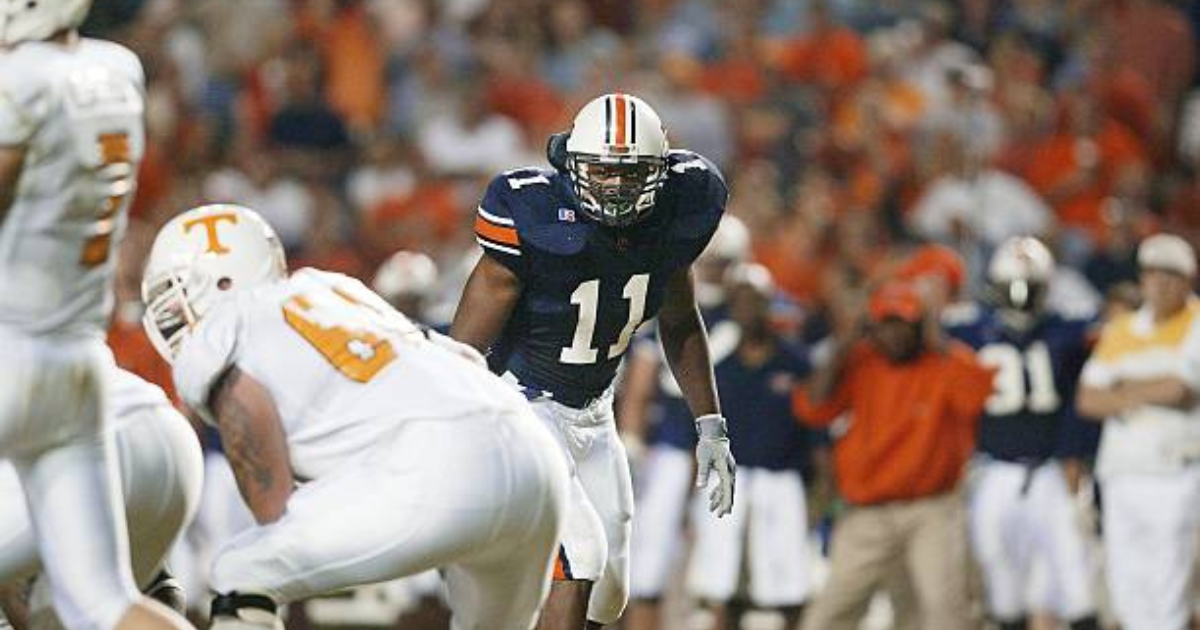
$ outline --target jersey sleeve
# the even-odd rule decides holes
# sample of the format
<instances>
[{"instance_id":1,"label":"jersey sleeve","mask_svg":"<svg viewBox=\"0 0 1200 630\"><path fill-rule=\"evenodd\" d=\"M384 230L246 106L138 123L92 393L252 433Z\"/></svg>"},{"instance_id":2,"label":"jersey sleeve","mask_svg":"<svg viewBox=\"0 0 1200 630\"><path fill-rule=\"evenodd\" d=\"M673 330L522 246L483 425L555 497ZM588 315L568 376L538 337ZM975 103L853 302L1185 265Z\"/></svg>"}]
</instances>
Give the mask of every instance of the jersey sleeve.
<instances>
[{"instance_id":1,"label":"jersey sleeve","mask_svg":"<svg viewBox=\"0 0 1200 630\"><path fill-rule=\"evenodd\" d=\"M855 393L854 388L855 370L861 370L868 353L863 342L851 348L845 360L843 371L832 393L826 400L819 403L811 400L806 386L802 384L794 389L792 400L793 415L803 424L814 429L821 429L827 427L843 414L851 410ZM820 369L828 369L829 358L816 361L821 365Z\"/></svg>"},{"instance_id":2,"label":"jersey sleeve","mask_svg":"<svg viewBox=\"0 0 1200 630\"><path fill-rule=\"evenodd\" d=\"M1182 349L1182 379L1194 395L1200 395L1200 317L1196 317L1193 321L1191 328L1186 337Z\"/></svg>"},{"instance_id":3,"label":"jersey sleeve","mask_svg":"<svg viewBox=\"0 0 1200 630\"><path fill-rule=\"evenodd\" d=\"M1083 386L1102 389L1111 387L1116 381L1118 376L1110 359L1116 353L1116 349L1121 345L1122 328L1126 323L1124 318L1109 322L1101 330L1099 339L1091 356L1084 365L1080 375L1079 383Z\"/></svg>"},{"instance_id":4,"label":"jersey sleeve","mask_svg":"<svg viewBox=\"0 0 1200 630\"><path fill-rule=\"evenodd\" d=\"M224 373L234 365L239 329L239 319L236 299L232 299L217 304L183 342L173 365L173 376L177 391L183 402L195 411L207 423L215 425L217 421L208 406L213 387Z\"/></svg>"},{"instance_id":5,"label":"jersey sleeve","mask_svg":"<svg viewBox=\"0 0 1200 630\"><path fill-rule=\"evenodd\" d=\"M36 128L36 118L30 106L30 96L27 86L23 86L20 81L24 73L13 69L6 64L0 64L0 147L22 146L28 143Z\"/></svg>"},{"instance_id":6,"label":"jersey sleeve","mask_svg":"<svg viewBox=\"0 0 1200 630\"><path fill-rule=\"evenodd\" d=\"M950 396L951 409L958 418L976 418L983 412L986 402L992 391L996 370L982 364L970 347L959 342L951 342L952 346L948 352L947 379L953 385L946 390Z\"/></svg>"},{"instance_id":7,"label":"jersey sleeve","mask_svg":"<svg viewBox=\"0 0 1200 630\"><path fill-rule=\"evenodd\" d=\"M499 176L493 180L486 190L484 197L477 209L474 224L476 240L486 254L520 276L524 269L524 263L521 240L518 232L516 219L514 215L508 181L505 176Z\"/></svg>"},{"instance_id":8,"label":"jersey sleeve","mask_svg":"<svg viewBox=\"0 0 1200 630\"><path fill-rule=\"evenodd\" d=\"M717 166L702 156L689 152L679 151L672 153L669 159L669 177L675 180L670 184L678 191L672 196L677 207L672 241L676 244L675 251L678 266L688 265L700 256L711 240L719 225L729 197L729 190Z\"/></svg>"}]
</instances>

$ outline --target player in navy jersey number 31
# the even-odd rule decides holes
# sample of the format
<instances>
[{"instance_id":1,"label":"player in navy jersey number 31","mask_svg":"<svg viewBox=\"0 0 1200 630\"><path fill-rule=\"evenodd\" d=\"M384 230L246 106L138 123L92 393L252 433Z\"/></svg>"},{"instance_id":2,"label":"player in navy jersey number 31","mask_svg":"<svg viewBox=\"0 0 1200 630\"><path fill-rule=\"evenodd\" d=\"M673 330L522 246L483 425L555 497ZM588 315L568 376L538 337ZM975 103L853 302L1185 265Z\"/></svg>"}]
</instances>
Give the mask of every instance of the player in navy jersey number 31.
<instances>
[{"instance_id":1,"label":"player in navy jersey number 31","mask_svg":"<svg viewBox=\"0 0 1200 630\"><path fill-rule=\"evenodd\" d=\"M711 472L717 472L710 503L713 513L726 515L732 507L734 467L714 382L706 333L695 302L691 265L709 241L723 213L729 192L718 169L704 157L688 151L670 150L660 118L649 105L634 96L616 93L599 97L581 108L570 132L551 137L547 152L552 169L526 168L507 172L492 180L477 211L475 233L486 254L473 270L454 319L450 335L489 354L490 367L523 390L540 417L550 425L568 456L573 474L570 508L552 590L539 628L551 629L599 628L617 621L627 601L629 536L633 505L629 467L613 421L612 385L619 363L639 325L656 315L664 354L696 420L698 485L707 485Z\"/></svg>"}]
</instances>

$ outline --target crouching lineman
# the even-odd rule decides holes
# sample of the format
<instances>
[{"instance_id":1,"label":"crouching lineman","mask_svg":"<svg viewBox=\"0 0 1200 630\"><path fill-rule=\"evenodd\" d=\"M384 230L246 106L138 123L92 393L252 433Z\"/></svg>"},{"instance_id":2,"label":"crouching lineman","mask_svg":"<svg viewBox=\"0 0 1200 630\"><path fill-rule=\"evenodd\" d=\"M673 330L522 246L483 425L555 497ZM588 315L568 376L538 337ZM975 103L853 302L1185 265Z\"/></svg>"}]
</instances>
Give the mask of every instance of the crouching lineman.
<instances>
[{"instance_id":1,"label":"crouching lineman","mask_svg":"<svg viewBox=\"0 0 1200 630\"><path fill-rule=\"evenodd\" d=\"M487 371L477 353L446 338L419 328L355 279L307 268L288 276L277 235L254 211L238 206L216 205L189 210L169 221L155 239L143 284L148 335L173 366L174 382L183 400L219 431L242 495L259 525L236 536L216 557L212 571L214 629L280 628L277 605L316 594L441 568L446 579L454 629L528 630L548 590L569 479L566 464L551 437L518 393Z\"/></svg>"},{"instance_id":2,"label":"crouching lineman","mask_svg":"<svg viewBox=\"0 0 1200 630\"><path fill-rule=\"evenodd\" d=\"M202 484L201 449L190 424L170 403L161 389L116 366L106 371L110 376L110 427L114 430L134 580L142 591L183 613L183 594L164 571L163 562L175 541L196 512ZM25 579L41 570L33 527L16 470L7 462L0 462L0 580L5 592L4 610L14 628L62 626L50 606L48 585L41 574L34 578L29 611L14 607L13 594L23 600Z\"/></svg>"}]
</instances>

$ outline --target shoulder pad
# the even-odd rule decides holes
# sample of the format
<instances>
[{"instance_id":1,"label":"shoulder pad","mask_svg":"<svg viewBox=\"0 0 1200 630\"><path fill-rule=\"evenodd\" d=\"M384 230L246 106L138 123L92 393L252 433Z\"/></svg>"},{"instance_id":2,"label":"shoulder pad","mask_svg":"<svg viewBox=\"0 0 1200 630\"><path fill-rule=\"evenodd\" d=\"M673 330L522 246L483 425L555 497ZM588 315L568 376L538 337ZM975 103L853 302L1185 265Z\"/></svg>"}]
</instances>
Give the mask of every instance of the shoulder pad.
<instances>
[{"instance_id":1,"label":"shoulder pad","mask_svg":"<svg viewBox=\"0 0 1200 630\"><path fill-rule=\"evenodd\" d=\"M729 194L728 188L718 167L702 156L693 152L676 150L669 153L667 161L668 175L663 191L664 201L672 205L675 216L672 229L676 235L685 238L703 238L706 242L715 230L725 209Z\"/></svg>"},{"instance_id":2,"label":"shoulder pad","mask_svg":"<svg viewBox=\"0 0 1200 630\"><path fill-rule=\"evenodd\" d=\"M239 314L240 294L214 303L210 311L189 335L185 337L173 365L173 376L177 391L181 399L208 423L214 423L215 419L208 406L212 388L223 374L233 366L239 334L240 320Z\"/></svg>"},{"instance_id":3,"label":"shoulder pad","mask_svg":"<svg viewBox=\"0 0 1200 630\"><path fill-rule=\"evenodd\" d=\"M45 81L35 72L31 72L29 66L37 61L21 55L20 48L16 51L0 55L0 145L11 146L23 145L31 138L47 108L47 93Z\"/></svg>"},{"instance_id":4,"label":"shoulder pad","mask_svg":"<svg viewBox=\"0 0 1200 630\"><path fill-rule=\"evenodd\" d=\"M516 265L515 260L528 247L560 255L570 255L582 250L587 241L588 228L569 194L570 185L565 175L553 170L537 168L523 168L506 172L492 180L479 207L475 225L477 240L489 254L507 264Z\"/></svg>"}]
</instances>

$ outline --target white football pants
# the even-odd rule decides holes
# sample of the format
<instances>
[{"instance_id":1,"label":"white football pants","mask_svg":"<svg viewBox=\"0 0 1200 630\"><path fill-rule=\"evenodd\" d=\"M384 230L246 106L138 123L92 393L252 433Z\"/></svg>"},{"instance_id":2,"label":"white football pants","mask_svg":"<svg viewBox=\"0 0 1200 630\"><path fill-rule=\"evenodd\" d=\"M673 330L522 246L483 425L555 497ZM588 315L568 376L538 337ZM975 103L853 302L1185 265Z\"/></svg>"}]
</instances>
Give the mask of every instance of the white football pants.
<instances>
[{"instance_id":1,"label":"white football pants","mask_svg":"<svg viewBox=\"0 0 1200 630\"><path fill-rule=\"evenodd\" d=\"M630 566L630 597L634 599L658 599L664 594L682 547L685 516L695 477L694 473L695 457L692 451L664 445L652 446L640 468L638 493L636 497L637 508L632 523Z\"/></svg>"},{"instance_id":2,"label":"white football pants","mask_svg":"<svg viewBox=\"0 0 1200 630\"><path fill-rule=\"evenodd\" d=\"M812 566L807 547L808 536L806 496L800 473L796 471L774 471L758 468L740 467L735 482L735 494L738 498L730 515L719 519L708 511L708 498L701 493L693 500L693 522L695 540L687 576L688 591L694 596L716 603L727 603L734 598L745 565L748 572L748 593L750 602L759 607L778 608L803 605L813 590Z\"/></svg>"},{"instance_id":3,"label":"white football pants","mask_svg":"<svg viewBox=\"0 0 1200 630\"><path fill-rule=\"evenodd\" d=\"M300 486L289 499L284 516L277 522L241 532L218 554L210 578L217 592L260 593L282 603L357 585L389 580L440 567L446 580L453 630L529 630L548 591L566 504L568 471L552 439L524 405L518 411L458 418L408 421L400 426L391 436L329 474Z\"/></svg>"},{"instance_id":4,"label":"white football pants","mask_svg":"<svg viewBox=\"0 0 1200 630\"><path fill-rule=\"evenodd\" d=\"M0 365L0 457L11 460L19 476L43 568L52 585L54 606L69 630L111 630L138 597L130 566L126 526L120 515L120 484L113 438L104 432L106 396L104 370L112 358L101 339L58 336L31 336L0 327L0 346L4 353Z\"/></svg>"},{"instance_id":5,"label":"white football pants","mask_svg":"<svg viewBox=\"0 0 1200 630\"><path fill-rule=\"evenodd\" d=\"M588 619L608 626L620 618L629 598L629 563L631 524L634 510L632 483L627 456L615 426L611 394L600 398L584 409L576 409L545 399L534 400L530 404L556 437L567 456L572 478L567 527L563 537L563 551L568 577L595 581L588 607Z\"/></svg>"}]
</instances>

